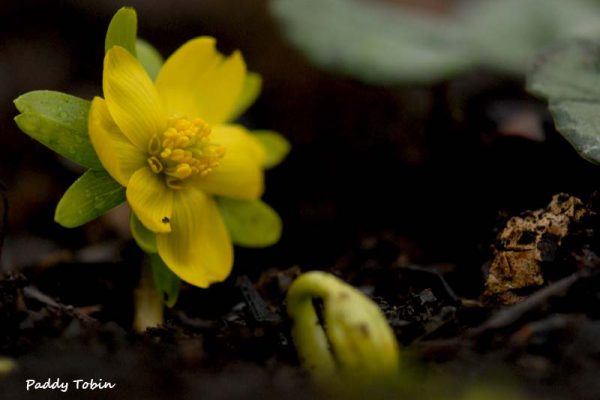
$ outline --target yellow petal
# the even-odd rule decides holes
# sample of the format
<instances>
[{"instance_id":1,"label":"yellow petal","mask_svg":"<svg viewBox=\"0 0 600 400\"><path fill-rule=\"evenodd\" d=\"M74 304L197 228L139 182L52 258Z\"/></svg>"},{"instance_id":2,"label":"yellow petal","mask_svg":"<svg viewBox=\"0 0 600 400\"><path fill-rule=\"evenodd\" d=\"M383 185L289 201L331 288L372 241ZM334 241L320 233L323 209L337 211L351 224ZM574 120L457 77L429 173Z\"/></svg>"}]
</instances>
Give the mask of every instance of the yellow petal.
<instances>
[{"instance_id":1,"label":"yellow petal","mask_svg":"<svg viewBox=\"0 0 600 400\"><path fill-rule=\"evenodd\" d=\"M245 83L246 69L245 64L239 52L235 52L229 57L225 57L218 52L215 47L215 39L208 37L201 37L189 41L179 48L172 56L167 59L156 80L156 87L169 115L173 115L191 118L200 117L210 124L215 125L225 121L232 115Z\"/></svg>"},{"instance_id":2,"label":"yellow petal","mask_svg":"<svg viewBox=\"0 0 600 400\"><path fill-rule=\"evenodd\" d=\"M265 151L258 141L254 138L242 127L230 125L228 126L220 126L213 130L210 140L225 147L225 154L216 168L206 176L195 176L189 179L189 184L208 193L227 197L250 200L259 198L264 190L264 175L262 166L265 158Z\"/></svg>"},{"instance_id":3,"label":"yellow petal","mask_svg":"<svg viewBox=\"0 0 600 400\"><path fill-rule=\"evenodd\" d=\"M151 171L149 167L144 167L135 172L130 178L126 193L127 199L133 211L143 225L148 229L156 233L170 232L173 206L173 190L167 187L163 178Z\"/></svg>"},{"instance_id":4,"label":"yellow petal","mask_svg":"<svg viewBox=\"0 0 600 400\"><path fill-rule=\"evenodd\" d=\"M210 137L211 141L225 147L226 152L231 152L243 154L247 154L256 159L257 162L262 165L266 160L266 151L260 141L244 127L240 125L218 125L212 129L211 135Z\"/></svg>"},{"instance_id":5,"label":"yellow petal","mask_svg":"<svg viewBox=\"0 0 600 400\"><path fill-rule=\"evenodd\" d=\"M172 229L171 233L157 235L157 243L158 253L168 267L183 280L193 285L205 288L214 283L223 281L229 276L233 263L233 253L232 244L227 232L223 221L212 197L192 187L188 187L174 192L174 198L173 213L171 223Z\"/></svg>"},{"instance_id":6,"label":"yellow petal","mask_svg":"<svg viewBox=\"0 0 600 400\"><path fill-rule=\"evenodd\" d=\"M166 126L166 116L154 85L138 60L123 48L116 46L107 51L104 62L103 89L108 109L116 124L132 143L141 150L146 151L148 141L155 134L163 133Z\"/></svg>"},{"instance_id":7,"label":"yellow petal","mask_svg":"<svg viewBox=\"0 0 600 400\"><path fill-rule=\"evenodd\" d=\"M222 56L215 49L216 42L214 38L206 37L201 37L189 41L183 45L167 59L156 80L156 87L160 97L169 115L186 117L191 118L200 116L200 111L195 99L197 95L198 87L204 76L214 70L221 61Z\"/></svg>"},{"instance_id":8,"label":"yellow petal","mask_svg":"<svg viewBox=\"0 0 600 400\"><path fill-rule=\"evenodd\" d=\"M129 179L134 172L146 165L146 159L144 153L135 147L123 134L114 122L109 112L103 99L96 97L92 102L89 113L88 124L89 135L93 146L103 166L115 180L119 182L122 186L127 186Z\"/></svg>"}]
</instances>

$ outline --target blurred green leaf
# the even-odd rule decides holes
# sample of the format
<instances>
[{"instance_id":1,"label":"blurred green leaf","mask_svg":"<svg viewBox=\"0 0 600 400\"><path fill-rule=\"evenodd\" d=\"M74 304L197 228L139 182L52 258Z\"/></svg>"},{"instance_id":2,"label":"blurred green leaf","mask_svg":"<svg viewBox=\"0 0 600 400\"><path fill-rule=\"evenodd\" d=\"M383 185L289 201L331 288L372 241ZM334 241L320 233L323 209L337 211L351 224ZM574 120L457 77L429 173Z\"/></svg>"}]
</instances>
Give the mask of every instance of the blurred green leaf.
<instances>
[{"instance_id":1,"label":"blurred green leaf","mask_svg":"<svg viewBox=\"0 0 600 400\"><path fill-rule=\"evenodd\" d=\"M11 358L3 356L0 356L0 378L3 378L17 368L17 363Z\"/></svg>"},{"instance_id":2,"label":"blurred green leaf","mask_svg":"<svg viewBox=\"0 0 600 400\"><path fill-rule=\"evenodd\" d=\"M171 271L157 254L152 254L150 257L154 281L154 283L158 291L162 294L165 304L169 307L173 307L177 301L181 284L180 278Z\"/></svg>"},{"instance_id":3,"label":"blurred green leaf","mask_svg":"<svg viewBox=\"0 0 600 400\"><path fill-rule=\"evenodd\" d=\"M533 93L547 100L558 131L569 141L582 157L593 163L600 164L600 97L600 45L591 41L577 40L550 48L538 58L528 77L528 90Z\"/></svg>"},{"instance_id":4,"label":"blurred green leaf","mask_svg":"<svg viewBox=\"0 0 600 400\"><path fill-rule=\"evenodd\" d=\"M291 149L290 143L280 134L276 132L267 130L256 130L251 133L259 140L265 149L267 155L264 167L267 169L274 167L283 161Z\"/></svg>"},{"instance_id":5,"label":"blurred green leaf","mask_svg":"<svg viewBox=\"0 0 600 400\"><path fill-rule=\"evenodd\" d=\"M354 76L368 82L388 84L401 83L434 83L479 66L519 75L525 74L531 58L543 47L563 38L600 37L600 5L598 1L586 0L484 0L460 2L454 11L442 17L418 13L406 7L373 1L349 0L271 0L274 13L278 16L289 39L302 50L316 64Z\"/></svg>"},{"instance_id":6,"label":"blurred green leaf","mask_svg":"<svg viewBox=\"0 0 600 400\"><path fill-rule=\"evenodd\" d=\"M154 233L146 228L132 212L130 216L130 228L134 239L138 245L144 252L152 254L153 253L157 253L156 241L156 237Z\"/></svg>"},{"instance_id":7,"label":"blurred green leaf","mask_svg":"<svg viewBox=\"0 0 600 400\"><path fill-rule=\"evenodd\" d=\"M164 62L163 58L156 48L155 48L149 43L141 39L137 39L136 45L137 53L137 57L140 62L144 67L146 71L153 81L156 78Z\"/></svg>"},{"instance_id":8,"label":"blurred green leaf","mask_svg":"<svg viewBox=\"0 0 600 400\"><path fill-rule=\"evenodd\" d=\"M503 382L503 384L498 383L494 384L488 384L476 383L466 387L465 391L458 397L454 397L460 400L504 400L508 399L515 400L523 400L527 398L518 390L517 384L511 382Z\"/></svg>"},{"instance_id":9,"label":"blurred green leaf","mask_svg":"<svg viewBox=\"0 0 600 400\"><path fill-rule=\"evenodd\" d=\"M107 51L114 46L120 46L129 51L132 55L136 56L137 23L137 15L135 10L130 7L121 7L115 14L111 20L108 27L105 40L105 51Z\"/></svg>"},{"instance_id":10,"label":"blurred green leaf","mask_svg":"<svg viewBox=\"0 0 600 400\"><path fill-rule=\"evenodd\" d=\"M471 64L470 55L466 53L459 31L445 19L407 11L397 6L374 1L370 2L354 0L272 0L272 10L279 18L289 39L303 51L316 64L352 75L371 83L428 83L442 80L461 72Z\"/></svg>"},{"instance_id":11,"label":"blurred green leaf","mask_svg":"<svg viewBox=\"0 0 600 400\"><path fill-rule=\"evenodd\" d=\"M466 2L464 7L458 11L458 24L464 28L464 36L470 51L479 64L494 69L521 75L526 73L532 58L539 50L558 40L575 37L590 37L600 35L600 6L587 0L485 0Z\"/></svg>"},{"instance_id":12,"label":"blurred green leaf","mask_svg":"<svg viewBox=\"0 0 600 400\"><path fill-rule=\"evenodd\" d=\"M231 121L235 120L245 113L248 108L254 103L260 94L262 87L262 77L257 73L252 72L248 72L246 76L244 87L232 114L229 119Z\"/></svg>"},{"instance_id":13,"label":"blurred green leaf","mask_svg":"<svg viewBox=\"0 0 600 400\"><path fill-rule=\"evenodd\" d=\"M15 117L15 121L22 131L59 154L87 168L98 169L103 168L90 141L87 130L87 119L90 102L67 94L53 91L33 91L20 96L14 102L21 114Z\"/></svg>"},{"instance_id":14,"label":"blurred green leaf","mask_svg":"<svg viewBox=\"0 0 600 400\"><path fill-rule=\"evenodd\" d=\"M555 29L549 23L551 14L546 7L538 7L537 0L485 0L468 2L459 17L462 21L464 26L466 43L469 47L469 51L474 54L478 62L494 69L520 74L525 72L530 58L534 53L554 38Z\"/></svg>"},{"instance_id":15,"label":"blurred green leaf","mask_svg":"<svg viewBox=\"0 0 600 400\"><path fill-rule=\"evenodd\" d=\"M270 207L260 200L255 200L249 201L224 198L219 198L217 202L218 207L230 234L232 240L235 244L246 247L265 247L270 246L278 242L280 238L282 229L282 223L278 214Z\"/></svg>"},{"instance_id":16,"label":"blurred green leaf","mask_svg":"<svg viewBox=\"0 0 600 400\"><path fill-rule=\"evenodd\" d=\"M89 170L77 179L65 193L57 206L55 214L55 221L65 227L70 228L76 227L84 224L96 218L125 201L125 188L111 178L109 174L105 171Z\"/></svg>"}]
</instances>

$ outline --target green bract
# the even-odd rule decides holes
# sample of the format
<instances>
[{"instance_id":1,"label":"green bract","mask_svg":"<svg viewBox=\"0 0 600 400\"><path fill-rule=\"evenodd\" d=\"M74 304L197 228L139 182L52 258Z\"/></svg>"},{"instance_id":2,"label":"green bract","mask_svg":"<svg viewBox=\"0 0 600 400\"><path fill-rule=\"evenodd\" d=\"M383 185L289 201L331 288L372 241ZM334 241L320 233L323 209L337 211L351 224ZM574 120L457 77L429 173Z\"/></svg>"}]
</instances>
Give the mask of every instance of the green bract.
<instances>
[{"instance_id":1,"label":"green bract","mask_svg":"<svg viewBox=\"0 0 600 400\"><path fill-rule=\"evenodd\" d=\"M260 200L246 201L227 198L219 198L217 204L229 232L232 240L235 244L246 247L265 247L270 246L278 242L281 235L282 225L281 220L277 213L270 207Z\"/></svg>"},{"instance_id":2,"label":"green bract","mask_svg":"<svg viewBox=\"0 0 600 400\"><path fill-rule=\"evenodd\" d=\"M426 15L407 8L375 1L347 0L271 0L273 11L280 20L289 39L303 51L316 64L351 75L366 81L379 84L402 83L423 84L436 82L453 77L462 72L481 66L513 74L525 75L529 59L541 48L559 39L578 37L596 37L600 32L600 4L591 0L487 0L456 2L463 5L443 16Z\"/></svg>"},{"instance_id":3,"label":"green bract","mask_svg":"<svg viewBox=\"0 0 600 400\"><path fill-rule=\"evenodd\" d=\"M259 95L262 89L262 77L257 73L252 72L248 72L246 78L245 85L241 96L237 103L232 115L230 119L233 120L237 119L242 114L255 102Z\"/></svg>"},{"instance_id":4,"label":"green bract","mask_svg":"<svg viewBox=\"0 0 600 400\"><path fill-rule=\"evenodd\" d=\"M155 79L163 64L163 59L160 53L150 44L142 39L138 39L136 44L137 54L137 58L147 71L149 76L153 79Z\"/></svg>"},{"instance_id":5,"label":"green bract","mask_svg":"<svg viewBox=\"0 0 600 400\"><path fill-rule=\"evenodd\" d=\"M528 77L528 90L537 95L547 100L558 131L571 143L581 156L593 163L600 164L600 85L600 45L594 42L581 40L562 44L549 49L539 57Z\"/></svg>"},{"instance_id":6,"label":"green bract","mask_svg":"<svg viewBox=\"0 0 600 400\"><path fill-rule=\"evenodd\" d=\"M141 249L150 254L157 253L156 241L156 237L153 233L143 226L135 214L131 213L130 218L130 227L133 238Z\"/></svg>"},{"instance_id":7,"label":"green bract","mask_svg":"<svg viewBox=\"0 0 600 400\"><path fill-rule=\"evenodd\" d=\"M80 226L92 220L125 201L125 189L105 171L90 141L88 133L88 114L91 102L67 94L51 91L34 91L23 95L15 100L15 105L21 113L14 119L21 130L56 152L72 161L90 169L79 178L67 191L57 206L55 214L55 221L68 228ZM135 52L137 23L136 12L130 8L122 8L115 14L108 28L105 45L107 49L116 45L125 47ZM146 59L152 60L151 56Z\"/></svg>"},{"instance_id":8,"label":"green bract","mask_svg":"<svg viewBox=\"0 0 600 400\"><path fill-rule=\"evenodd\" d=\"M76 181L71 186L65 193L57 206L55 213L55 221L64 226L70 228L76 227L84 224L96 218L125 201L125 189L118 183L111 178L106 171L89 170Z\"/></svg>"},{"instance_id":9,"label":"green bract","mask_svg":"<svg viewBox=\"0 0 600 400\"><path fill-rule=\"evenodd\" d=\"M107 30L105 41L105 51L107 51L114 46L120 46L129 51L132 55L136 56L137 24L137 15L134 9L129 7L123 7L116 12L111 21Z\"/></svg>"},{"instance_id":10,"label":"green bract","mask_svg":"<svg viewBox=\"0 0 600 400\"><path fill-rule=\"evenodd\" d=\"M265 163L265 169L273 168L282 162L290 151L291 147L288 141L281 135L273 131L265 130L256 130L252 132L261 143L266 150L267 155Z\"/></svg>"},{"instance_id":11,"label":"green bract","mask_svg":"<svg viewBox=\"0 0 600 400\"><path fill-rule=\"evenodd\" d=\"M156 289L163 295L163 300L168 307L173 307L177 301L181 284L180 279L168 268L157 254L153 254L150 258L154 282Z\"/></svg>"},{"instance_id":12,"label":"green bract","mask_svg":"<svg viewBox=\"0 0 600 400\"><path fill-rule=\"evenodd\" d=\"M59 92L42 90L30 92L20 96L14 101L17 108L21 113L14 119L22 131L59 154L85 167L95 169L102 169L102 166L89 139L87 132L87 118L90 105L89 101Z\"/></svg>"}]
</instances>

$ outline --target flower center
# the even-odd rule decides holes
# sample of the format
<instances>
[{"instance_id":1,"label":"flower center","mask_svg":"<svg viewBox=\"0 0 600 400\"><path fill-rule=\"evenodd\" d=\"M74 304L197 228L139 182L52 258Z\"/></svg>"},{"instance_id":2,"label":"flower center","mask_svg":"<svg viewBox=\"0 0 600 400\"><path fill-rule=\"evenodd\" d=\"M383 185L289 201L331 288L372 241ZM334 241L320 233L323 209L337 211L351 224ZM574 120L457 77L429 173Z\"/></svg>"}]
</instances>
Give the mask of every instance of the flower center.
<instances>
[{"instance_id":1,"label":"flower center","mask_svg":"<svg viewBox=\"0 0 600 400\"><path fill-rule=\"evenodd\" d=\"M184 180L194 175L205 176L218 166L225 153L225 148L210 141L211 128L201 119L189 119L177 117L173 117L168 120L167 129L160 135L154 135L150 140L148 146L148 156L147 161L152 171L157 174L163 174L168 186L174 189L180 189Z\"/></svg>"}]
</instances>

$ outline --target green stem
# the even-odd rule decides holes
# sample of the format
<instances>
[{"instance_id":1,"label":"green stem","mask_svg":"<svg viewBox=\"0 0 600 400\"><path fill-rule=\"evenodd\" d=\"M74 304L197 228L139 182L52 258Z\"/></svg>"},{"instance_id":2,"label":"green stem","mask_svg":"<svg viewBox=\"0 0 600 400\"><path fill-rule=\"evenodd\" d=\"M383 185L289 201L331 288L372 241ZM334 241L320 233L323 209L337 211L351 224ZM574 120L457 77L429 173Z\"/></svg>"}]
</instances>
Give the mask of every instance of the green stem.
<instances>
[{"instance_id":1,"label":"green stem","mask_svg":"<svg viewBox=\"0 0 600 400\"><path fill-rule=\"evenodd\" d=\"M142 264L140 282L138 287L134 293L134 299L135 311L133 327L135 331L141 333L145 332L147 328L159 326L163 324L163 313L164 309L163 302L161 295L156 289L154 282L152 269L150 261L147 257Z\"/></svg>"}]
</instances>

